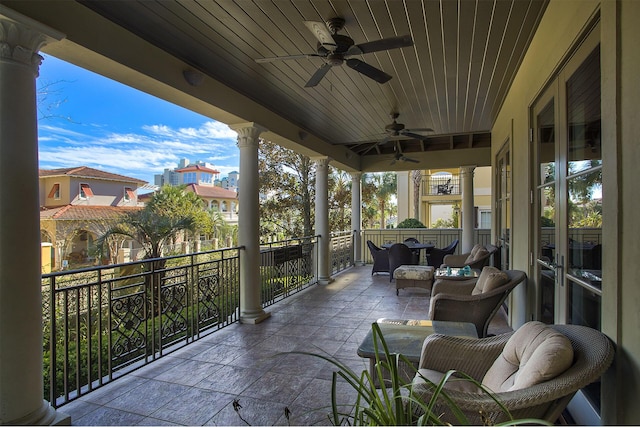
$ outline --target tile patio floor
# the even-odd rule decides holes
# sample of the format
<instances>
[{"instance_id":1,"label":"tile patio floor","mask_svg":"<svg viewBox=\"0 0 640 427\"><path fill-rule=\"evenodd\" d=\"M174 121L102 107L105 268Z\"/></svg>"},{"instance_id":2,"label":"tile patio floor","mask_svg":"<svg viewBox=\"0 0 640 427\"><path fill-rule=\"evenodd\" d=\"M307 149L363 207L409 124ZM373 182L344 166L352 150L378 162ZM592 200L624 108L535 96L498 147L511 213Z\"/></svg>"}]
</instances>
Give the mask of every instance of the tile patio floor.
<instances>
[{"instance_id":1,"label":"tile patio floor","mask_svg":"<svg viewBox=\"0 0 640 427\"><path fill-rule=\"evenodd\" d=\"M251 425L328 425L332 366L318 358L305 355L278 353L296 350L319 352L324 351L334 356L357 372L367 369L369 360L360 358L356 353L357 347L370 329L370 324L379 318L425 319L428 311L429 293L420 289L404 289L396 297L394 284L389 282L388 274L371 276L371 265L350 269L335 276L333 284L315 286L266 309L272 317L257 325L233 324L117 380L62 407L58 410L69 415L74 425L246 425L232 407L236 398L242 407L239 414ZM501 318L492 324L489 333L499 333L509 329ZM340 383L340 400L355 394L346 383ZM292 412L288 421L285 416L285 406Z\"/></svg>"}]
</instances>

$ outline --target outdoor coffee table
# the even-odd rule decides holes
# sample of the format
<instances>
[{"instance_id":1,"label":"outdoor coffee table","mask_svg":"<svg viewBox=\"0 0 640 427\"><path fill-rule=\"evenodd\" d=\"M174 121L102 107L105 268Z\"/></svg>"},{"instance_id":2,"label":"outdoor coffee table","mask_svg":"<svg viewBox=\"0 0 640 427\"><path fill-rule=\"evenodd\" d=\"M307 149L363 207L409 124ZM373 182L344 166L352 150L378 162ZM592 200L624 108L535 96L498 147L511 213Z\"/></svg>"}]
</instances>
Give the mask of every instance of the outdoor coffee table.
<instances>
[{"instance_id":1,"label":"outdoor coffee table","mask_svg":"<svg viewBox=\"0 0 640 427\"><path fill-rule=\"evenodd\" d=\"M461 268L437 268L434 273L434 280L440 279L453 280L467 280L477 278L480 274L480 270L476 269L465 270Z\"/></svg>"},{"instance_id":2,"label":"outdoor coffee table","mask_svg":"<svg viewBox=\"0 0 640 427\"><path fill-rule=\"evenodd\" d=\"M411 362L411 366L407 366L404 362L400 360L400 378L407 383L411 381L415 374L419 363L424 340L430 335L435 333L453 336L473 338L478 338L476 329L473 323L447 321L415 320L405 320L381 318L376 322L379 326L390 353L402 354ZM373 331L369 331L367 335L358 348L357 353L360 357L369 359L370 364L369 368L371 376L377 382L377 375L375 369L376 357L373 339ZM382 345L378 340L378 352L381 359L385 357Z\"/></svg>"}]
</instances>

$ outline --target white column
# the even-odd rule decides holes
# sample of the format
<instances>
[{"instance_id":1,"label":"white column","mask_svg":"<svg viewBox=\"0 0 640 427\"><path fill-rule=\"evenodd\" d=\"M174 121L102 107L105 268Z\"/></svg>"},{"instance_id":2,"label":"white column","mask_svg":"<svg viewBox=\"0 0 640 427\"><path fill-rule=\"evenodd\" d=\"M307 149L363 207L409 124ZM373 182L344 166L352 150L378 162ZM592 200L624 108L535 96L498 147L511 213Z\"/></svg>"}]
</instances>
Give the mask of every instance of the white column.
<instances>
[{"instance_id":1,"label":"white column","mask_svg":"<svg viewBox=\"0 0 640 427\"><path fill-rule=\"evenodd\" d=\"M397 189L396 193L397 199L397 224L408 218L413 218L412 203L412 192L410 182L410 171L401 171L396 173L397 179Z\"/></svg>"},{"instance_id":2,"label":"white column","mask_svg":"<svg viewBox=\"0 0 640 427\"><path fill-rule=\"evenodd\" d=\"M462 179L462 211L461 215L462 225L462 232L461 253L466 253L470 252L474 244L474 192L473 181L475 166L464 166L460 168L460 172Z\"/></svg>"},{"instance_id":3,"label":"white column","mask_svg":"<svg viewBox=\"0 0 640 427\"><path fill-rule=\"evenodd\" d=\"M253 123L237 124L229 127L238 133L238 139L237 143L240 153L240 181L242 185L238 194L239 203L238 224L238 245L244 247L240 254L240 322L245 323L259 323L271 315L262 309L261 302L260 253L259 218L259 185L258 162L258 149L259 135L267 129Z\"/></svg>"},{"instance_id":4,"label":"white column","mask_svg":"<svg viewBox=\"0 0 640 427\"><path fill-rule=\"evenodd\" d=\"M318 242L318 284L328 284L332 282L330 275L330 261L330 234L328 216L328 170L330 159L327 157L313 159L316 164L316 184L315 207L315 233L320 236Z\"/></svg>"},{"instance_id":5,"label":"white column","mask_svg":"<svg viewBox=\"0 0 640 427\"><path fill-rule=\"evenodd\" d=\"M62 39L63 35L0 5L0 231L0 389L0 425L70 423L69 418L55 411L43 398L43 352L40 230L39 215L38 148L36 95L36 81L42 57L36 53L44 44Z\"/></svg>"},{"instance_id":6,"label":"white column","mask_svg":"<svg viewBox=\"0 0 640 427\"><path fill-rule=\"evenodd\" d=\"M351 189L352 197L352 205L351 226L353 233L354 261L355 265L361 266L365 264L362 259L361 236L362 227L361 214L362 205L361 184L362 172L351 173L352 183Z\"/></svg>"}]
</instances>

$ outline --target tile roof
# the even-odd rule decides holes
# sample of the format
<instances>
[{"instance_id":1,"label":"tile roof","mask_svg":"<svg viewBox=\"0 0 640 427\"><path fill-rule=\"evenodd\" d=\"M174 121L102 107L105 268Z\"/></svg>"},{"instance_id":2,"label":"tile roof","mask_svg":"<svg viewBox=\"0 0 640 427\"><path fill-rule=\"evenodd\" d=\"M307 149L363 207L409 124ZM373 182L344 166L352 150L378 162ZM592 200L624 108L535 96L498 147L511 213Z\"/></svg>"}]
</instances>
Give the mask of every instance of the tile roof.
<instances>
[{"instance_id":1,"label":"tile roof","mask_svg":"<svg viewBox=\"0 0 640 427\"><path fill-rule=\"evenodd\" d=\"M175 172L184 172L197 171L208 172L214 174L219 174L220 172L216 170L208 168L204 166L200 165L190 165L188 166L180 169L176 169Z\"/></svg>"},{"instance_id":2,"label":"tile roof","mask_svg":"<svg viewBox=\"0 0 640 427\"><path fill-rule=\"evenodd\" d=\"M138 179L108 172L85 166L78 166L80 167L51 169L50 170L40 169L39 174L40 177L67 176L98 179L125 182L129 182L142 184L146 184L146 181Z\"/></svg>"},{"instance_id":3,"label":"tile roof","mask_svg":"<svg viewBox=\"0 0 640 427\"><path fill-rule=\"evenodd\" d=\"M72 205L65 205L65 206L53 208L44 208L40 210L40 219L73 220L93 220L114 219L121 215L132 211L141 209L140 207L96 206Z\"/></svg>"},{"instance_id":4,"label":"tile roof","mask_svg":"<svg viewBox=\"0 0 640 427\"><path fill-rule=\"evenodd\" d=\"M199 196L205 198L214 198L233 199L237 199L237 194L235 191L227 190L223 188L215 186L207 186L194 184L190 184L186 186L186 191L191 191L195 193Z\"/></svg>"}]
</instances>

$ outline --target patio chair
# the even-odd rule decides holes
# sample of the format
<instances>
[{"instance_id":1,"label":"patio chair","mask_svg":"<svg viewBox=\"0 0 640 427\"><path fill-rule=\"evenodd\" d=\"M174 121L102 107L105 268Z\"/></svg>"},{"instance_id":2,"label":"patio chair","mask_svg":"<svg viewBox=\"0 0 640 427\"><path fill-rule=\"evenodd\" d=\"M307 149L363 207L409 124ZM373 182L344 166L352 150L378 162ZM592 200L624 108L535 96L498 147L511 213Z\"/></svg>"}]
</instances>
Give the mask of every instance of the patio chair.
<instances>
[{"instance_id":1,"label":"patio chair","mask_svg":"<svg viewBox=\"0 0 640 427\"><path fill-rule=\"evenodd\" d=\"M414 256L413 264L419 264L420 256L420 250L418 249L412 249L412 252ZM409 237L404 240L405 243L421 243L418 239L413 237Z\"/></svg>"},{"instance_id":2,"label":"patio chair","mask_svg":"<svg viewBox=\"0 0 640 427\"><path fill-rule=\"evenodd\" d=\"M525 280L526 276L524 272L517 270L502 271L494 267L486 266L477 278L466 280L454 280L440 279L436 280L432 287L429 314L429 319L434 320L452 321L473 323L476 327L478 337L486 337L489 324L509 294L517 285Z\"/></svg>"},{"instance_id":3,"label":"patio chair","mask_svg":"<svg viewBox=\"0 0 640 427\"><path fill-rule=\"evenodd\" d=\"M367 245L371 253L374 263L373 261L372 275L376 273L384 272L389 273L389 252L388 250L377 247L371 240L367 240Z\"/></svg>"},{"instance_id":4,"label":"patio chair","mask_svg":"<svg viewBox=\"0 0 640 427\"><path fill-rule=\"evenodd\" d=\"M455 370L468 375L495 393L496 401L468 381L451 378L445 383L444 390L454 406L462 410L467 417L469 425L491 425L510 420L498 404L507 408L514 420L531 418L544 420L553 424L578 390L598 380L611 364L614 356L614 348L608 337L595 329L577 325L548 325L534 321L526 323L515 332L477 340L434 334L426 338L423 345L418 372L414 378L412 389L416 397L426 402L431 398L433 387L425 379L437 383L448 370ZM441 421L455 425L460 423L443 399L439 398L433 408L434 413L441 415Z\"/></svg>"},{"instance_id":5,"label":"patio chair","mask_svg":"<svg viewBox=\"0 0 640 427\"><path fill-rule=\"evenodd\" d=\"M468 265L473 269L481 269L489 264L491 257L498 249L497 247L491 244L484 245L476 244L469 253L454 255L444 255L442 266L456 268L461 268Z\"/></svg>"},{"instance_id":6,"label":"patio chair","mask_svg":"<svg viewBox=\"0 0 640 427\"><path fill-rule=\"evenodd\" d=\"M453 254L460 240L456 239L444 248L434 248L426 254L427 264L436 268L438 268L443 264L445 256Z\"/></svg>"},{"instance_id":7,"label":"patio chair","mask_svg":"<svg viewBox=\"0 0 640 427\"><path fill-rule=\"evenodd\" d=\"M389 265L390 281L394 280L393 279L393 274L396 268L402 265L416 265L414 255L410 248L406 245L402 243L396 243L390 247L389 252Z\"/></svg>"}]
</instances>

